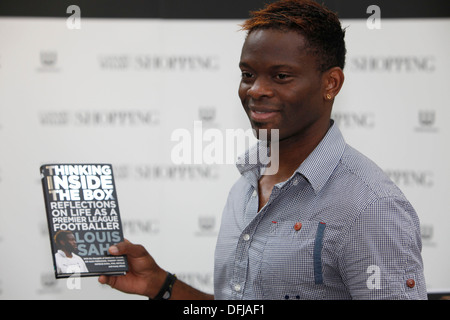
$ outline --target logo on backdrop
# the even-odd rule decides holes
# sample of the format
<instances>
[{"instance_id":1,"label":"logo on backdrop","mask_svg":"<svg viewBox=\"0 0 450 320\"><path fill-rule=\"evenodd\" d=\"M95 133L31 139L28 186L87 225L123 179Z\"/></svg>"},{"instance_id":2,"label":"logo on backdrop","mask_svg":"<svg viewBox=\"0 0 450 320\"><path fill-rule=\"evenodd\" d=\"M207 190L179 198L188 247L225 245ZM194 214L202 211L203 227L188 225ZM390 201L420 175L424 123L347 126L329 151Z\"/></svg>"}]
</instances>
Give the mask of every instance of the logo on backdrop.
<instances>
[{"instance_id":1,"label":"logo on backdrop","mask_svg":"<svg viewBox=\"0 0 450 320\"><path fill-rule=\"evenodd\" d=\"M200 180L217 180L219 177L219 172L217 166L201 165L150 164L143 164L133 165L123 164L121 165L115 165L114 168L115 176L117 180L124 179L132 179L138 181L175 181L173 182Z\"/></svg>"},{"instance_id":2,"label":"logo on backdrop","mask_svg":"<svg viewBox=\"0 0 450 320\"><path fill-rule=\"evenodd\" d=\"M218 124L216 123L217 115L217 108L213 106L202 106L198 108L198 117L201 122L207 127L218 127Z\"/></svg>"},{"instance_id":3,"label":"logo on backdrop","mask_svg":"<svg viewBox=\"0 0 450 320\"><path fill-rule=\"evenodd\" d=\"M427 224L421 223L421 227L420 228L421 232L421 236L423 244L429 246L434 246L436 245L434 241L434 226L431 224Z\"/></svg>"},{"instance_id":4,"label":"logo on backdrop","mask_svg":"<svg viewBox=\"0 0 450 320\"><path fill-rule=\"evenodd\" d=\"M417 127L416 125L415 131L422 132L436 132L439 130L436 126L436 111L434 110L420 110L419 109L417 118L418 122Z\"/></svg>"},{"instance_id":5,"label":"logo on backdrop","mask_svg":"<svg viewBox=\"0 0 450 320\"><path fill-rule=\"evenodd\" d=\"M160 165L157 164L153 165L142 165L134 167L134 176L139 180L174 180L178 181L209 180L215 180L219 177L217 167L213 166L191 165Z\"/></svg>"},{"instance_id":6,"label":"logo on backdrop","mask_svg":"<svg viewBox=\"0 0 450 320\"><path fill-rule=\"evenodd\" d=\"M100 69L113 71L115 70L158 71L216 71L220 69L219 57L214 55L164 55L150 54L134 55L130 54L112 55L101 55L98 57L98 61Z\"/></svg>"},{"instance_id":7,"label":"logo on backdrop","mask_svg":"<svg viewBox=\"0 0 450 320\"><path fill-rule=\"evenodd\" d=\"M41 50L39 54L39 67L37 68L38 72L56 72L60 71L60 70L58 66L58 55L57 51L51 50Z\"/></svg>"},{"instance_id":8,"label":"logo on backdrop","mask_svg":"<svg viewBox=\"0 0 450 320\"><path fill-rule=\"evenodd\" d=\"M348 66L349 71L366 72L402 73L431 73L435 71L436 67L436 61L435 57L431 55L419 56L364 56L350 56Z\"/></svg>"},{"instance_id":9,"label":"logo on backdrop","mask_svg":"<svg viewBox=\"0 0 450 320\"><path fill-rule=\"evenodd\" d=\"M352 128L371 129L375 127L375 114L367 112L356 112L352 111L348 112L343 112L339 111L337 112L333 112L332 118L337 124L341 128Z\"/></svg>"},{"instance_id":10,"label":"logo on backdrop","mask_svg":"<svg viewBox=\"0 0 450 320\"><path fill-rule=\"evenodd\" d=\"M213 274L211 273L187 272L189 273L177 272L177 277L184 282L185 282L191 286L205 292L213 292Z\"/></svg>"},{"instance_id":11,"label":"logo on backdrop","mask_svg":"<svg viewBox=\"0 0 450 320\"><path fill-rule=\"evenodd\" d=\"M198 229L196 233L194 233L198 236L215 236L217 235L216 226L217 228L216 217L213 215L202 215L198 217Z\"/></svg>"},{"instance_id":12,"label":"logo on backdrop","mask_svg":"<svg viewBox=\"0 0 450 320\"><path fill-rule=\"evenodd\" d=\"M48 272L42 272L40 276L40 286L37 290L37 293L42 295L45 294L52 294L59 293L61 292L61 288L60 286L61 282L58 282L56 278L55 277L54 273Z\"/></svg>"},{"instance_id":13,"label":"logo on backdrop","mask_svg":"<svg viewBox=\"0 0 450 320\"><path fill-rule=\"evenodd\" d=\"M434 186L434 174L430 171L406 170L385 170L386 174L390 177L391 180L400 187L415 187L430 188Z\"/></svg>"},{"instance_id":14,"label":"logo on backdrop","mask_svg":"<svg viewBox=\"0 0 450 320\"><path fill-rule=\"evenodd\" d=\"M42 111L39 115L39 123L43 126L67 126L90 127L130 127L153 126L159 125L160 119L159 112L155 110L101 110L79 111L71 110L69 111Z\"/></svg>"},{"instance_id":15,"label":"logo on backdrop","mask_svg":"<svg viewBox=\"0 0 450 320\"><path fill-rule=\"evenodd\" d=\"M159 233L160 229L159 225L160 221L155 219L123 219L122 224L124 232L127 236L150 235L154 235Z\"/></svg>"}]
</instances>

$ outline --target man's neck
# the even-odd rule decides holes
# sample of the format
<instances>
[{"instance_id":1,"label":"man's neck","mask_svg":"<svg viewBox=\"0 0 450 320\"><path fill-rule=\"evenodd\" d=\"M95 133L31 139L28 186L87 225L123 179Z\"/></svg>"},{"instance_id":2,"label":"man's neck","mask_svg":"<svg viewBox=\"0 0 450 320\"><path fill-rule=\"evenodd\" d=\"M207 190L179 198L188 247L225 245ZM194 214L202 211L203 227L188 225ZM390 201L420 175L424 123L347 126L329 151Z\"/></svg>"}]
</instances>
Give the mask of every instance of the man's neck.
<instances>
[{"instance_id":1,"label":"man's neck","mask_svg":"<svg viewBox=\"0 0 450 320\"><path fill-rule=\"evenodd\" d=\"M278 142L277 148L274 148L272 142L271 151L277 149L278 155L271 154L272 161L278 161L277 166L278 166L276 172L272 172L270 180L276 183L283 182L290 178L295 171L311 153L317 146L326 134L328 127L327 130L322 131L322 133L318 135L306 137L302 137L301 139L289 138Z\"/></svg>"},{"instance_id":2,"label":"man's neck","mask_svg":"<svg viewBox=\"0 0 450 320\"><path fill-rule=\"evenodd\" d=\"M61 250L65 253L66 257L70 258L74 257L73 256L71 251L63 250L65 249Z\"/></svg>"}]
</instances>

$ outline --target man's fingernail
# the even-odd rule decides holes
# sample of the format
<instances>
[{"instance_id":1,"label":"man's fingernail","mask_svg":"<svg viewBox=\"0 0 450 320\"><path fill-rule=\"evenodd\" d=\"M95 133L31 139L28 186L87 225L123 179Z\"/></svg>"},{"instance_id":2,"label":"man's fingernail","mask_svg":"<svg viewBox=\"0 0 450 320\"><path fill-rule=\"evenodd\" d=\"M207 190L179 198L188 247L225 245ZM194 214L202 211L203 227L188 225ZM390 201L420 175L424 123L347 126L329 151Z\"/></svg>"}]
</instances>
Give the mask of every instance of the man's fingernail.
<instances>
[{"instance_id":1,"label":"man's fingernail","mask_svg":"<svg viewBox=\"0 0 450 320\"><path fill-rule=\"evenodd\" d=\"M110 253L113 254L117 254L119 253L119 249L115 246L111 246L109 249Z\"/></svg>"}]
</instances>

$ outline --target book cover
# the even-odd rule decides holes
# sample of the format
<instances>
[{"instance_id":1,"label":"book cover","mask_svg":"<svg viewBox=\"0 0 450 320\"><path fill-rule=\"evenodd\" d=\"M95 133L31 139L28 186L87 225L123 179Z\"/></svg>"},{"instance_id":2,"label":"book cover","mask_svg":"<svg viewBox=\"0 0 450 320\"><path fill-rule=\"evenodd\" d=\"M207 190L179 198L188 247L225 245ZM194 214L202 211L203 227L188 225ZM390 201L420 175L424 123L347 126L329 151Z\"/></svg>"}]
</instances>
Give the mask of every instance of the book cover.
<instances>
[{"instance_id":1,"label":"book cover","mask_svg":"<svg viewBox=\"0 0 450 320\"><path fill-rule=\"evenodd\" d=\"M95 276L103 274L110 275L125 274L128 269L128 264L125 256L111 256L107 249L112 245L124 240L112 166L108 164L43 164L40 169L54 266L56 278L65 278L73 276Z\"/></svg>"}]
</instances>

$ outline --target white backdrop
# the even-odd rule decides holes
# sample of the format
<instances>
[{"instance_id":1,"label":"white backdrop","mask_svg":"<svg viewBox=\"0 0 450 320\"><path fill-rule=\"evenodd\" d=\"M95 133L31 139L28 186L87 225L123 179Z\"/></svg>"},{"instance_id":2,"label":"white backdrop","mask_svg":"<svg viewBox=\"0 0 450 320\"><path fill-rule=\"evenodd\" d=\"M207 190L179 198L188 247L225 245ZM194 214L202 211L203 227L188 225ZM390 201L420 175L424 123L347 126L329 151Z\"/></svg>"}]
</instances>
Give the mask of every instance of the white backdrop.
<instances>
[{"instance_id":1,"label":"white backdrop","mask_svg":"<svg viewBox=\"0 0 450 320\"><path fill-rule=\"evenodd\" d=\"M171 140L171 134L182 127L193 132L194 121L202 121L203 129L248 129L249 125L237 97L239 77L238 61L244 35L239 29L237 20L172 20L82 19L81 29L68 29L64 18L0 18L0 299L136 299L140 297L120 293L98 284L96 278L83 278L77 287L69 289L66 280L54 280L39 170L40 164L63 162L105 162L113 164L125 235L130 241L143 244L152 254L160 265L199 289L212 292L213 253L221 214L229 189L239 175L232 164L176 165L171 159L171 151L176 143ZM348 142L369 156L391 175L416 208L422 223L423 254L429 291L450 288L450 256L448 252L450 215L447 199L450 190L449 149L450 131L444 124L450 115L448 99L449 41L450 20L386 20L380 29L369 30L365 20L345 20L348 55L344 88L336 99L334 116Z\"/></svg>"}]
</instances>

